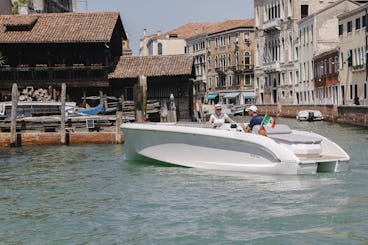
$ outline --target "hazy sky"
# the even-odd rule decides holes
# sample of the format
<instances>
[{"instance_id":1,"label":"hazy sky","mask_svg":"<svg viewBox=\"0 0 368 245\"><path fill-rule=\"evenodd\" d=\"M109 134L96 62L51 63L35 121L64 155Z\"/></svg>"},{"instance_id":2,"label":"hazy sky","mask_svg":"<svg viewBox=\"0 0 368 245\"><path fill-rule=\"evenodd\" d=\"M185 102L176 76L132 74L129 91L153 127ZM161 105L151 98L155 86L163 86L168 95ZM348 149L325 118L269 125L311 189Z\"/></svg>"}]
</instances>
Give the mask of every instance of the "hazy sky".
<instances>
[{"instance_id":1,"label":"hazy sky","mask_svg":"<svg viewBox=\"0 0 368 245\"><path fill-rule=\"evenodd\" d=\"M143 35L143 29L146 28L148 34L156 33L159 29L163 33L192 22L216 22L231 19L238 19L253 18L253 0L88 0L87 5L83 4L83 0L78 2L78 11L83 12L87 11L91 12L112 11L116 11L120 12L124 27L129 36L130 41L130 45L133 51L134 55L138 55L139 47L139 40Z\"/></svg>"}]
</instances>

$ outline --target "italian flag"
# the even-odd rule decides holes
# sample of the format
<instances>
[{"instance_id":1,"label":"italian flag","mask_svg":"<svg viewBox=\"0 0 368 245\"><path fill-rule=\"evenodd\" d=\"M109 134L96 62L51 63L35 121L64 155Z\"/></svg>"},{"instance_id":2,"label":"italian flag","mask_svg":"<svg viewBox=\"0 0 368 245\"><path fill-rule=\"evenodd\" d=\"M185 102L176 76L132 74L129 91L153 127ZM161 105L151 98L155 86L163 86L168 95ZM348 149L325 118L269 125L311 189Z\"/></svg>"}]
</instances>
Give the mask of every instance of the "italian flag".
<instances>
[{"instance_id":1,"label":"italian flag","mask_svg":"<svg viewBox=\"0 0 368 245\"><path fill-rule=\"evenodd\" d=\"M273 119L274 118L266 114L262 122L262 125L271 126L273 129L275 126L275 120Z\"/></svg>"}]
</instances>

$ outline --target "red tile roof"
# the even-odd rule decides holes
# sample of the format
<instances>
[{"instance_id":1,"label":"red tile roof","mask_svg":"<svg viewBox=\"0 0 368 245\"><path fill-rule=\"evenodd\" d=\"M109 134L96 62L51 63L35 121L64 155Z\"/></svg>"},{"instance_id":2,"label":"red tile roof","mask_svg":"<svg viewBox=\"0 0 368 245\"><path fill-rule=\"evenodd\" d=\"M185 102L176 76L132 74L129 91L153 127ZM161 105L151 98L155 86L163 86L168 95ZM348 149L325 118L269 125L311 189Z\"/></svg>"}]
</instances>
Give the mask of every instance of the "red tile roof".
<instances>
[{"instance_id":1,"label":"red tile roof","mask_svg":"<svg viewBox=\"0 0 368 245\"><path fill-rule=\"evenodd\" d=\"M111 40L112 34L118 20L120 20L120 16L118 12L93 12L89 13L61 13L43 14L21 15L0 15L0 43L51 43L82 42L106 42ZM19 30L11 27L28 27L28 29Z\"/></svg>"},{"instance_id":2,"label":"red tile roof","mask_svg":"<svg viewBox=\"0 0 368 245\"><path fill-rule=\"evenodd\" d=\"M171 34L177 34L178 36L178 38L180 38L184 39L192 37L196 35L202 34L207 32L207 30L217 24L218 23L190 23L183 26L179 27L175 29L165 33L160 36L162 38L164 38Z\"/></svg>"},{"instance_id":3,"label":"red tile roof","mask_svg":"<svg viewBox=\"0 0 368 245\"><path fill-rule=\"evenodd\" d=\"M234 29L239 28L249 27L250 28L254 27L254 19L241 19L237 20L229 20L222 22L216 23L218 24L213 26L206 32L209 34L213 34L217 33Z\"/></svg>"},{"instance_id":4,"label":"red tile roof","mask_svg":"<svg viewBox=\"0 0 368 245\"><path fill-rule=\"evenodd\" d=\"M212 34L238 28L247 27L251 28L254 27L254 19L240 19L236 20L227 20L222 22L204 23L190 23L160 35L158 37L162 38L166 38L169 34L177 34L179 38L186 39L201 34Z\"/></svg>"},{"instance_id":5,"label":"red tile roof","mask_svg":"<svg viewBox=\"0 0 368 245\"><path fill-rule=\"evenodd\" d=\"M109 74L109 79L137 78L140 75L144 75L150 77L168 76L191 75L193 66L193 56L189 55L184 55L179 55L153 56L142 56L128 57L122 56L119 61L115 70L113 73Z\"/></svg>"}]
</instances>

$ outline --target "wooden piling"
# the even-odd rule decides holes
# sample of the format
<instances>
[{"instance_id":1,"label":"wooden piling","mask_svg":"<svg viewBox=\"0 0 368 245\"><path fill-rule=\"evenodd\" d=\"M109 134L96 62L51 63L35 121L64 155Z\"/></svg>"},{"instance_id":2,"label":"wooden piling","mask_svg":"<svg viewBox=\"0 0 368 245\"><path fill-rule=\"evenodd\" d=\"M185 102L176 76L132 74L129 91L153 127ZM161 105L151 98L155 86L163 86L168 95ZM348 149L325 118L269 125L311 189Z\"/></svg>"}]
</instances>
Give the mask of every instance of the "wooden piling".
<instances>
[{"instance_id":1,"label":"wooden piling","mask_svg":"<svg viewBox=\"0 0 368 245\"><path fill-rule=\"evenodd\" d=\"M62 83L61 94L61 101L62 105L61 110L61 122L60 129L61 143L62 145L66 144L66 135L65 128L66 114L65 110L66 94L66 83Z\"/></svg>"},{"instance_id":2,"label":"wooden piling","mask_svg":"<svg viewBox=\"0 0 368 245\"><path fill-rule=\"evenodd\" d=\"M146 116L147 90L147 77L143 75L140 75L139 78L138 84L134 86L135 94L135 104L136 110L135 114L136 122L143 122L146 120Z\"/></svg>"},{"instance_id":3,"label":"wooden piling","mask_svg":"<svg viewBox=\"0 0 368 245\"><path fill-rule=\"evenodd\" d=\"M115 135L115 143L117 144L121 144L121 137L122 139L121 135L122 135L121 131L121 127L120 127L122 123L122 111L117 111L116 113L115 130L116 134Z\"/></svg>"},{"instance_id":4,"label":"wooden piling","mask_svg":"<svg viewBox=\"0 0 368 245\"><path fill-rule=\"evenodd\" d=\"M10 146L13 147L17 146L17 141L16 122L17 114L18 96L18 91L17 84L15 83L13 83L12 88L12 101L11 118L10 137Z\"/></svg>"}]
</instances>

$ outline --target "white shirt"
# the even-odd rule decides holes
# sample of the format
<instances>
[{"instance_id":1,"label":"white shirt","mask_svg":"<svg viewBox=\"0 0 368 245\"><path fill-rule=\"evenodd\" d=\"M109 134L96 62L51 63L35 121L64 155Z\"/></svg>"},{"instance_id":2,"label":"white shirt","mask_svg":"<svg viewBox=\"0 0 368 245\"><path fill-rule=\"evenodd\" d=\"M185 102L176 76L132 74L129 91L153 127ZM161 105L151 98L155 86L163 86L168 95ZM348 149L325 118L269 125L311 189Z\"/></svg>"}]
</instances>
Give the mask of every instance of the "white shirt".
<instances>
[{"instance_id":1,"label":"white shirt","mask_svg":"<svg viewBox=\"0 0 368 245\"><path fill-rule=\"evenodd\" d=\"M219 127L224 126L222 125L226 122L224 121L229 119L229 117L226 113L222 113L222 112L218 115L215 113L210 116L210 121L212 121L212 126L215 127Z\"/></svg>"}]
</instances>

